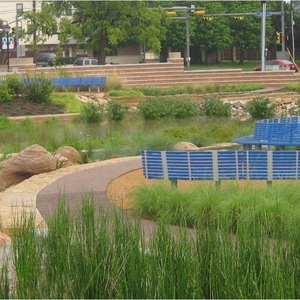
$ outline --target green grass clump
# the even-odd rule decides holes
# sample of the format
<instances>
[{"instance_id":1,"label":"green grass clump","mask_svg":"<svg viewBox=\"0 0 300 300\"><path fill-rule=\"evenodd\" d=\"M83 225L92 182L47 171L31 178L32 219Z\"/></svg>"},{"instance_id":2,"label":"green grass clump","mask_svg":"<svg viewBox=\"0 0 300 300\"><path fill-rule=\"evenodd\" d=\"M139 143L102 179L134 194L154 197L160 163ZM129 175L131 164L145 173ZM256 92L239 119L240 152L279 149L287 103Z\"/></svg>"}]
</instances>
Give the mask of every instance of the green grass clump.
<instances>
[{"instance_id":1,"label":"green grass clump","mask_svg":"<svg viewBox=\"0 0 300 300\"><path fill-rule=\"evenodd\" d=\"M257 187L250 184L240 187L235 183L223 184L220 190L211 185L200 184L197 186L175 189L169 185L157 184L150 186L141 186L136 188L132 194L134 198L134 209L139 212L142 218L150 218L158 221L162 219L167 220L170 224L181 225L184 221L189 227L206 226L208 219L215 227L225 233L235 233L248 234L255 237L264 236L268 238L283 238L287 240L292 240L299 237L299 233L295 228L295 223L299 221L300 215L298 192L300 188L295 184L279 183L273 188L266 187Z\"/></svg>"},{"instance_id":2,"label":"green grass clump","mask_svg":"<svg viewBox=\"0 0 300 300\"><path fill-rule=\"evenodd\" d=\"M52 93L50 98L52 103L59 105L63 105L65 108L65 113L80 113L84 105L84 103L77 99L75 95L71 93Z\"/></svg>"},{"instance_id":3,"label":"green grass clump","mask_svg":"<svg viewBox=\"0 0 300 300\"><path fill-rule=\"evenodd\" d=\"M180 86L173 86L169 88L142 87L132 89L141 93L146 96L165 96L170 95L191 94L200 94L211 93L234 92L239 92L256 90L265 88L264 86L259 84L248 84L226 85L221 85L215 82L211 83L199 84L188 84Z\"/></svg>"},{"instance_id":4,"label":"green grass clump","mask_svg":"<svg viewBox=\"0 0 300 300\"><path fill-rule=\"evenodd\" d=\"M133 89L129 89L131 90L111 90L107 92L108 95L112 97L141 97L145 95L141 92L141 91Z\"/></svg>"},{"instance_id":5,"label":"green grass clump","mask_svg":"<svg viewBox=\"0 0 300 300\"><path fill-rule=\"evenodd\" d=\"M300 82L296 82L298 83L294 83L286 84L284 87L285 89L297 92L300 92Z\"/></svg>"}]
</instances>

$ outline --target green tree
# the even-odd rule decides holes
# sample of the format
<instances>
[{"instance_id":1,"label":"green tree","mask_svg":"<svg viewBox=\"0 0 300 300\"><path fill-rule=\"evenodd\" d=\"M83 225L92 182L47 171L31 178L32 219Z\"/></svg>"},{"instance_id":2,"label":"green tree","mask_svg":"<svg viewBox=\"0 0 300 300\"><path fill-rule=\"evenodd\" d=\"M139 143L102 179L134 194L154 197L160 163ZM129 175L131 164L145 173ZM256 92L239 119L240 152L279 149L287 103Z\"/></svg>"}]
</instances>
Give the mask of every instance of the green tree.
<instances>
[{"instance_id":1,"label":"green tree","mask_svg":"<svg viewBox=\"0 0 300 300\"><path fill-rule=\"evenodd\" d=\"M247 15L242 17L242 19L234 19L232 16L228 19L232 34L232 45L240 49L240 59L239 63L242 64L244 63L245 55L248 50L260 50L261 44L261 18ZM226 4L226 11L234 13L253 13L261 11L261 2L259 1L248 2L242 1L237 1ZM266 22L266 45L269 50L272 45L273 41L272 37L273 35L272 19L267 17ZM271 3L268 3L268 10L272 10L271 7Z\"/></svg>"},{"instance_id":2,"label":"green tree","mask_svg":"<svg viewBox=\"0 0 300 300\"><path fill-rule=\"evenodd\" d=\"M72 38L76 38L78 45L83 45L86 49L93 50L98 56L99 64L105 64L106 54L121 43L128 41L128 40L146 44L148 49L152 49L155 53L159 53L161 49L161 42L165 37L165 26L163 26L168 19L165 11L161 8L149 8L149 3L146 1L87 1L54 1L52 2L43 3L41 11L25 13L24 17L31 20L32 25L28 28L30 33L34 30L38 30L39 36L36 42L43 42L47 37L55 33L58 27L59 34L58 37L61 44L65 44ZM74 12L72 17L63 16L64 11L68 8L72 8Z\"/></svg>"},{"instance_id":3,"label":"green tree","mask_svg":"<svg viewBox=\"0 0 300 300\"><path fill-rule=\"evenodd\" d=\"M224 17L213 17L208 20L204 20L201 16L194 17L195 23L195 29L193 41L194 46L199 47L204 47L206 54L206 63L208 59L207 55L215 53L219 49L224 49L230 46L232 39L230 28L228 25L228 20ZM203 5L205 8L205 14L218 14L225 13L225 8L223 3L219 2L204 2Z\"/></svg>"}]
</instances>

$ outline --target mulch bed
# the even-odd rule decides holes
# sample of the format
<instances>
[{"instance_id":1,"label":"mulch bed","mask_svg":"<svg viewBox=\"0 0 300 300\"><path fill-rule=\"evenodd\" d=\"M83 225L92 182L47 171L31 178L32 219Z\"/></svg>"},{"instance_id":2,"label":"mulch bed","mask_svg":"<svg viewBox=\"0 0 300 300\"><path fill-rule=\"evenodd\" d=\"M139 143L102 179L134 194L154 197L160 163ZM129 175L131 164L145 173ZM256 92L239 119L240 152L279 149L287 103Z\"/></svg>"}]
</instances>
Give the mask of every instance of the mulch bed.
<instances>
[{"instance_id":1,"label":"mulch bed","mask_svg":"<svg viewBox=\"0 0 300 300\"><path fill-rule=\"evenodd\" d=\"M51 103L46 104L42 103L38 103L25 101L21 99L14 99L10 102L6 102L0 103L0 115L4 115L8 117L25 116L42 115L63 114L64 112L64 106Z\"/></svg>"}]
</instances>

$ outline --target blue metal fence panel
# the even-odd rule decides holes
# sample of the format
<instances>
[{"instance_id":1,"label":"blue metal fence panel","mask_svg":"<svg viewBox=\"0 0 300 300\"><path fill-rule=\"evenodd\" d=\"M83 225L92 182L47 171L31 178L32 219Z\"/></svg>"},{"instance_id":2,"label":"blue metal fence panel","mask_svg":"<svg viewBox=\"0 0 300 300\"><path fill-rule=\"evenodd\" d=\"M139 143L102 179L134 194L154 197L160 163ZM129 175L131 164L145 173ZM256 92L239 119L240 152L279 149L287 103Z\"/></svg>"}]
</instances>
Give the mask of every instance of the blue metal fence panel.
<instances>
[{"instance_id":1,"label":"blue metal fence panel","mask_svg":"<svg viewBox=\"0 0 300 300\"><path fill-rule=\"evenodd\" d=\"M190 153L191 171L191 175L192 179L197 180L212 180L213 178L213 156L211 151L202 151L204 152L196 151L191 151Z\"/></svg>"},{"instance_id":2,"label":"blue metal fence panel","mask_svg":"<svg viewBox=\"0 0 300 300\"><path fill-rule=\"evenodd\" d=\"M239 150L217 151L217 160L215 165L214 151L152 151L142 150L142 159L143 173L146 178L153 179L186 180L267 180L294 179L300 178L300 170L299 151L253 151ZM214 176L216 171L218 177Z\"/></svg>"}]
</instances>

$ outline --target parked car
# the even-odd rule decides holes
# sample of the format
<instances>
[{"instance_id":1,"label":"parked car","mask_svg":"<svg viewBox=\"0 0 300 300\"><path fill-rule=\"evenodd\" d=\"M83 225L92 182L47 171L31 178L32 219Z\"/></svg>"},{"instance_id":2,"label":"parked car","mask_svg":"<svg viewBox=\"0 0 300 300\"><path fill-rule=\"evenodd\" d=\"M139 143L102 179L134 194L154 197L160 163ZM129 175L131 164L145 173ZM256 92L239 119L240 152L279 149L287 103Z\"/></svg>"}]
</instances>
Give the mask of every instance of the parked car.
<instances>
[{"instance_id":1,"label":"parked car","mask_svg":"<svg viewBox=\"0 0 300 300\"><path fill-rule=\"evenodd\" d=\"M79 57L81 58L77 58L74 63L74 66L81 66L94 65L98 65L98 60L97 58L89 57Z\"/></svg>"},{"instance_id":2,"label":"parked car","mask_svg":"<svg viewBox=\"0 0 300 300\"><path fill-rule=\"evenodd\" d=\"M266 70L276 70L276 69L280 70L284 70L288 69L296 72L298 71L297 68L299 66L297 66L292 62L288 60L269 60L267 61L266 62ZM261 66L258 66L254 68L254 71L261 71ZM277 66L279 67L276 67Z\"/></svg>"},{"instance_id":3,"label":"parked car","mask_svg":"<svg viewBox=\"0 0 300 300\"><path fill-rule=\"evenodd\" d=\"M56 57L57 56L53 53L38 53L35 60L36 66L42 66L44 67L49 66L51 67L55 65Z\"/></svg>"}]
</instances>

